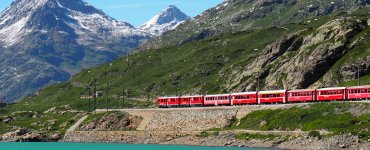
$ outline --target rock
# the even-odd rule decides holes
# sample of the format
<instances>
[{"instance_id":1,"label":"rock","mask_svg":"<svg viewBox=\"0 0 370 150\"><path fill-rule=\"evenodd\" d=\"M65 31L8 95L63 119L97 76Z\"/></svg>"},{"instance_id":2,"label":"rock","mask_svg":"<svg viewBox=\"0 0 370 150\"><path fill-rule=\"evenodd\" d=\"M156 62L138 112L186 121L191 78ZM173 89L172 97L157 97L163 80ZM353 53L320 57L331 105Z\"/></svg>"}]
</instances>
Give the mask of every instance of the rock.
<instances>
[{"instance_id":1,"label":"rock","mask_svg":"<svg viewBox=\"0 0 370 150\"><path fill-rule=\"evenodd\" d=\"M278 145L284 142L281 140L280 140L278 141L273 142L273 145Z\"/></svg>"},{"instance_id":2,"label":"rock","mask_svg":"<svg viewBox=\"0 0 370 150\"><path fill-rule=\"evenodd\" d=\"M117 113L107 114L101 117L97 118L90 122L81 126L79 130L88 131L95 130L102 131L106 131L125 130L134 130L138 127L142 120L142 117L134 116L130 115L129 113L123 112L115 112Z\"/></svg>"},{"instance_id":3,"label":"rock","mask_svg":"<svg viewBox=\"0 0 370 150\"><path fill-rule=\"evenodd\" d=\"M57 122L57 120L55 119L51 119L53 120L49 120L47 121L49 126L54 126Z\"/></svg>"},{"instance_id":4,"label":"rock","mask_svg":"<svg viewBox=\"0 0 370 150\"><path fill-rule=\"evenodd\" d=\"M49 136L49 139L52 141L57 141L61 139L63 137L59 134L53 134Z\"/></svg>"},{"instance_id":5,"label":"rock","mask_svg":"<svg viewBox=\"0 0 370 150\"><path fill-rule=\"evenodd\" d=\"M344 144L340 144L339 147L341 148L345 148L347 146Z\"/></svg>"},{"instance_id":6,"label":"rock","mask_svg":"<svg viewBox=\"0 0 370 150\"><path fill-rule=\"evenodd\" d=\"M14 132L16 136L19 136L24 135L30 132L30 130L28 129L22 128L20 129L19 129Z\"/></svg>"},{"instance_id":7,"label":"rock","mask_svg":"<svg viewBox=\"0 0 370 150\"><path fill-rule=\"evenodd\" d=\"M13 117L9 116L7 116L7 118L6 116L4 120L3 118L3 122L6 123L10 123L15 119Z\"/></svg>"},{"instance_id":8,"label":"rock","mask_svg":"<svg viewBox=\"0 0 370 150\"><path fill-rule=\"evenodd\" d=\"M55 107L54 107L50 108L50 109L45 111L44 113L55 113L56 109L58 108Z\"/></svg>"},{"instance_id":9,"label":"rock","mask_svg":"<svg viewBox=\"0 0 370 150\"><path fill-rule=\"evenodd\" d=\"M64 122L58 127L63 128L64 128L68 126L69 124L69 122Z\"/></svg>"},{"instance_id":10,"label":"rock","mask_svg":"<svg viewBox=\"0 0 370 150\"><path fill-rule=\"evenodd\" d=\"M30 124L32 125L30 126L39 126L38 122L34 122Z\"/></svg>"},{"instance_id":11,"label":"rock","mask_svg":"<svg viewBox=\"0 0 370 150\"><path fill-rule=\"evenodd\" d=\"M173 137L168 137L167 136L166 141L170 141L174 139Z\"/></svg>"}]
</instances>

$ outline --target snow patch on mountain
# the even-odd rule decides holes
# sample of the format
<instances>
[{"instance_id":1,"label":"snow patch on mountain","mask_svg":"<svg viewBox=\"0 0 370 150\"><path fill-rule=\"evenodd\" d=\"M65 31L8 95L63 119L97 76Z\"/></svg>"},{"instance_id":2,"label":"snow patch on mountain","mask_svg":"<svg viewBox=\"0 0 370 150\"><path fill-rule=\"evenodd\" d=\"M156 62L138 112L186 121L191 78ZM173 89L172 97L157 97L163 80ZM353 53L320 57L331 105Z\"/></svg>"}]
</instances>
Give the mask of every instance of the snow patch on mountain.
<instances>
[{"instance_id":1,"label":"snow patch on mountain","mask_svg":"<svg viewBox=\"0 0 370 150\"><path fill-rule=\"evenodd\" d=\"M148 21L140 27L140 29L148 32L155 36L158 36L167 31L172 30L185 21L191 18L188 16L176 7L177 6L170 5L169 7L164 10L159 14L155 16Z\"/></svg>"},{"instance_id":2,"label":"snow patch on mountain","mask_svg":"<svg viewBox=\"0 0 370 150\"><path fill-rule=\"evenodd\" d=\"M21 39L27 32L27 31L24 27L26 24L29 18L29 16L24 18L23 18L15 23L5 28L0 29L0 39L5 43L4 47L7 47L15 43Z\"/></svg>"},{"instance_id":3,"label":"snow patch on mountain","mask_svg":"<svg viewBox=\"0 0 370 150\"><path fill-rule=\"evenodd\" d=\"M77 22L78 24L73 23L75 22L68 22L68 23L75 31L79 36L78 41L79 44L85 45L89 45L91 37L98 38L103 38L107 39L115 37L123 37L142 36L146 36L149 34L147 33L139 30L135 28L129 24L124 22L118 21L107 16L97 13L91 14L87 14L76 11L69 11L71 12L69 16Z\"/></svg>"}]
</instances>

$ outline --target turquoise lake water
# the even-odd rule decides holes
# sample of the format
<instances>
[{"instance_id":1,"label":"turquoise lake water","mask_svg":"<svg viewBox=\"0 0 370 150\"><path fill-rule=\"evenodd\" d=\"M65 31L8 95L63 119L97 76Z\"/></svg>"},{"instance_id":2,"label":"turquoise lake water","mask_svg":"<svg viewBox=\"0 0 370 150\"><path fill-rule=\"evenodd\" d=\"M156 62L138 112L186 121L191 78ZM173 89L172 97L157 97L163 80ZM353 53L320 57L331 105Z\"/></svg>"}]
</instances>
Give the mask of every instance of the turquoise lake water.
<instances>
[{"instance_id":1,"label":"turquoise lake water","mask_svg":"<svg viewBox=\"0 0 370 150\"><path fill-rule=\"evenodd\" d=\"M244 148L222 147L205 147L187 146L183 146L161 145L142 145L120 144L105 144L73 143L0 143L0 150L267 150L269 149L251 148Z\"/></svg>"}]
</instances>

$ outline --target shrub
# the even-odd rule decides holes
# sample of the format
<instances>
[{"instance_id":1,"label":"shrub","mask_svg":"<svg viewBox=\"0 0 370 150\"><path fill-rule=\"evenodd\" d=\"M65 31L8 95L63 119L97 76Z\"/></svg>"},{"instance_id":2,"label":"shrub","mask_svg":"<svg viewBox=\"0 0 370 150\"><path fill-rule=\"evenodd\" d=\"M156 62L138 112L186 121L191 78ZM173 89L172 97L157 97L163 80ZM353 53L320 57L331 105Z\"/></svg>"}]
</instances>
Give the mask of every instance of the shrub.
<instances>
[{"instance_id":1,"label":"shrub","mask_svg":"<svg viewBox=\"0 0 370 150\"><path fill-rule=\"evenodd\" d=\"M308 135L308 136L313 137L317 137L321 138L321 135L319 131L313 130L315 131L310 131Z\"/></svg>"}]
</instances>

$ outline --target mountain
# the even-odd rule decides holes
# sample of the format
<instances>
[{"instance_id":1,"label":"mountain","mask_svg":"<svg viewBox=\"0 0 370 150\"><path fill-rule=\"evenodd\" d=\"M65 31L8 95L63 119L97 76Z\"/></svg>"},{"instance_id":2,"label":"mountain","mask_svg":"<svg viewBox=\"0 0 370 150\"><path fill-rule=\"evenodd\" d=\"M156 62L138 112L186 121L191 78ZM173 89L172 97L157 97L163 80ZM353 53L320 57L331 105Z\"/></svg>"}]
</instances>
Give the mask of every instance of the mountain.
<instances>
[{"instance_id":1,"label":"mountain","mask_svg":"<svg viewBox=\"0 0 370 150\"><path fill-rule=\"evenodd\" d=\"M147 31L156 36L158 36L165 32L166 32L175 28L179 25L185 21L190 19L190 17L188 16L175 6L174 5L170 5L170 6L157 15L152 18L140 27L141 30Z\"/></svg>"},{"instance_id":2,"label":"mountain","mask_svg":"<svg viewBox=\"0 0 370 150\"><path fill-rule=\"evenodd\" d=\"M109 64L105 64L96 68L85 70L77 74L70 80L64 84L55 85L45 89L34 99L45 100L52 96L54 101L63 100L63 95L69 95L70 99L78 101L80 93L75 91L83 91L85 85L89 83L91 79L98 79L98 89L104 89L106 81L111 83L111 95L122 95L122 89L134 96L141 97L152 97L164 95L225 93L256 90L259 84L261 89L271 86L280 86L285 82L289 89L327 87L334 86L355 85L356 73L360 70L361 84L370 84L369 66L370 46L366 41L370 40L368 36L370 31L368 15L370 10L366 3L359 3L356 7L352 4L342 3L348 11L334 11L316 16L303 18L299 21L288 22L284 24L263 26L246 30L215 33L180 44L165 45L167 41L162 41L164 46L154 49L139 52L117 60ZM204 12L200 17L212 10L224 9L229 11L219 11L220 20L224 20L239 13L230 14L235 5L224 5L228 2L237 2L235 1L227 1L223 4ZM194 28L193 19L182 24L173 30L161 35L159 39L164 38L175 33L183 32L183 29L191 28L195 31L188 34L198 34L197 28ZM326 6L331 1L325 0L319 8ZM249 4L256 1L238 1ZM279 2L270 6L282 6ZM213 30L222 31L222 26ZM171 37L175 40L180 35Z\"/></svg>"},{"instance_id":3,"label":"mountain","mask_svg":"<svg viewBox=\"0 0 370 150\"><path fill-rule=\"evenodd\" d=\"M178 26L176 30L171 31L162 36L153 39L141 46L140 50L147 49L158 48L164 46L175 45L179 45L193 41L206 38L210 36L222 33L227 33L244 31L274 26L278 26L290 23L307 22L305 21L313 20L317 17L343 11L350 12L359 8L367 6L370 2L370 0L353 0L349 1L337 0L227 0L217 6L212 8L193 18L185 24Z\"/></svg>"},{"instance_id":4,"label":"mountain","mask_svg":"<svg viewBox=\"0 0 370 150\"><path fill-rule=\"evenodd\" d=\"M118 21L110 17L100 10L92 6L81 0L16 0L6 9L0 15L0 60L1 58L0 67L1 97L6 97L6 100L12 101L18 98L32 93L44 86L53 83L66 81L74 74L85 68L92 67L102 63L111 61L123 55L150 37L149 34L133 27L129 23Z\"/></svg>"}]
</instances>

